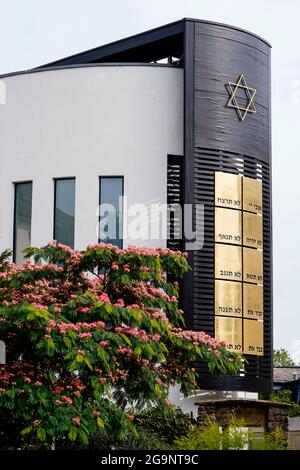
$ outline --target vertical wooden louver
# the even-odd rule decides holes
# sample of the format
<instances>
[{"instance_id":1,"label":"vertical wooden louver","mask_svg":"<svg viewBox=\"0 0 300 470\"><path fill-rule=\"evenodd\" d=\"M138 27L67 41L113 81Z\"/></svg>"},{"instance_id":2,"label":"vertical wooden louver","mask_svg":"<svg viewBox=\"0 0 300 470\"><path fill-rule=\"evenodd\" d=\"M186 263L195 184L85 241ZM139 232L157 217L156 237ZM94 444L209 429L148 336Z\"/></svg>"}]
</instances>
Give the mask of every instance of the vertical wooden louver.
<instances>
[{"instance_id":1,"label":"vertical wooden louver","mask_svg":"<svg viewBox=\"0 0 300 470\"><path fill-rule=\"evenodd\" d=\"M198 364L198 370L206 388L251 391L255 390L268 391L272 366L271 362L272 352L272 339L271 252L270 228L271 224L270 199L270 180L269 165L255 158L230 152L197 147L195 151L194 168L194 204L204 204L205 210L205 223L204 246L202 250L194 252L193 281L194 311L193 324L194 330L202 330L213 336L214 332L214 204L214 176L216 171L228 172L261 180L263 185L263 212L264 274L264 357L244 355L246 359L245 370L239 376L231 377L220 377L210 374L204 364Z\"/></svg>"},{"instance_id":2,"label":"vertical wooden louver","mask_svg":"<svg viewBox=\"0 0 300 470\"><path fill-rule=\"evenodd\" d=\"M168 155L167 170L167 204L171 206L178 203L182 208L183 196L183 157L175 155ZM169 237L167 243L168 248L175 250L183 250L183 242L181 234L182 226L182 222L176 213L171 212L168 221L168 229Z\"/></svg>"}]
</instances>

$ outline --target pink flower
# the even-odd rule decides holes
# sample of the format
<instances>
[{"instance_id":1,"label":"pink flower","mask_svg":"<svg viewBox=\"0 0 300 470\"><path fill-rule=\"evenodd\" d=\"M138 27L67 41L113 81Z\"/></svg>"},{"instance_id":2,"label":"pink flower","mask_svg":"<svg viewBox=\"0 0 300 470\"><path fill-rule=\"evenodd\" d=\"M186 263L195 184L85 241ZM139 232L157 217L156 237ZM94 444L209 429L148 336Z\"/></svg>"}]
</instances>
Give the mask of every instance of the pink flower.
<instances>
[{"instance_id":1,"label":"pink flower","mask_svg":"<svg viewBox=\"0 0 300 470\"><path fill-rule=\"evenodd\" d=\"M88 338L92 336L92 333L88 332L82 332L84 333L79 333L79 337L82 339Z\"/></svg>"},{"instance_id":2,"label":"pink flower","mask_svg":"<svg viewBox=\"0 0 300 470\"><path fill-rule=\"evenodd\" d=\"M72 419L73 423L79 426L81 421L79 417L73 417Z\"/></svg>"},{"instance_id":3,"label":"pink flower","mask_svg":"<svg viewBox=\"0 0 300 470\"><path fill-rule=\"evenodd\" d=\"M54 389L54 394L60 394L64 389L65 388L61 385L57 385Z\"/></svg>"},{"instance_id":4,"label":"pink flower","mask_svg":"<svg viewBox=\"0 0 300 470\"><path fill-rule=\"evenodd\" d=\"M107 295L104 291L99 298L101 301L106 303L110 303L110 299L108 295Z\"/></svg>"},{"instance_id":5,"label":"pink flower","mask_svg":"<svg viewBox=\"0 0 300 470\"><path fill-rule=\"evenodd\" d=\"M74 402L73 401L70 397L64 396L62 396L62 400L69 405L70 405Z\"/></svg>"},{"instance_id":6,"label":"pink flower","mask_svg":"<svg viewBox=\"0 0 300 470\"><path fill-rule=\"evenodd\" d=\"M152 340L156 342L158 342L159 341L161 336L159 334L155 334L152 336Z\"/></svg>"}]
</instances>

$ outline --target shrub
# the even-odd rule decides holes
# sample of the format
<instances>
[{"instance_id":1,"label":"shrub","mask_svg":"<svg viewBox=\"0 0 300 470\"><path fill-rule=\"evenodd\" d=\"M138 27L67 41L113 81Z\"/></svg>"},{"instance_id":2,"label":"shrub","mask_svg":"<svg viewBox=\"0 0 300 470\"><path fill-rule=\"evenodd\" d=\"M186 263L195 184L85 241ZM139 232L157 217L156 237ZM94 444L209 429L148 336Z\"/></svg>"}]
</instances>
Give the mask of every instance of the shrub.
<instances>
[{"instance_id":1,"label":"shrub","mask_svg":"<svg viewBox=\"0 0 300 470\"><path fill-rule=\"evenodd\" d=\"M163 450L171 450L173 447L164 440L159 438L154 434L145 429L137 427L136 432L129 432L125 435L123 439L117 440L113 440L113 437L108 435L104 436L103 433L99 433L93 436L89 444L88 449L93 450Z\"/></svg>"},{"instance_id":2,"label":"shrub","mask_svg":"<svg viewBox=\"0 0 300 470\"><path fill-rule=\"evenodd\" d=\"M271 394L270 399L273 401L275 401L287 403L291 405L288 412L289 417L296 417L300 416L300 405L296 403L293 402L291 398L292 396L292 391L288 389L285 389L278 391L273 394Z\"/></svg>"},{"instance_id":3,"label":"shrub","mask_svg":"<svg viewBox=\"0 0 300 470\"><path fill-rule=\"evenodd\" d=\"M289 417L299 417L300 415L300 405L298 404L292 403L288 413Z\"/></svg>"},{"instance_id":4,"label":"shrub","mask_svg":"<svg viewBox=\"0 0 300 470\"><path fill-rule=\"evenodd\" d=\"M258 439L252 438L249 443L250 449L255 450L286 450L289 448L288 443L285 437L283 432L280 428L276 428L272 433L266 433L263 437Z\"/></svg>"},{"instance_id":5,"label":"shrub","mask_svg":"<svg viewBox=\"0 0 300 470\"><path fill-rule=\"evenodd\" d=\"M194 421L190 416L185 413L178 407L173 408L173 407L162 409L158 407L151 407L139 413L135 417L135 424L139 429L141 428L146 430L153 435L170 445L179 437L186 434Z\"/></svg>"},{"instance_id":6,"label":"shrub","mask_svg":"<svg viewBox=\"0 0 300 470\"><path fill-rule=\"evenodd\" d=\"M222 430L219 424L214 420L208 418L205 424L201 426L193 425L185 436L175 440L174 445L176 449L181 450L231 450L244 449L248 442L248 431L244 429L243 421L239 420L233 415L229 417L229 426Z\"/></svg>"},{"instance_id":7,"label":"shrub","mask_svg":"<svg viewBox=\"0 0 300 470\"><path fill-rule=\"evenodd\" d=\"M89 445L82 448L105 450L113 449L128 450L168 450L173 448L172 445L175 439L187 433L194 421L178 407L170 407L164 408L151 406L140 412L133 410L131 412L134 417L134 421L135 429L128 431L124 437L118 440L115 436L104 432L100 433L98 432L90 438ZM63 440L57 444L63 448L70 447L69 441Z\"/></svg>"},{"instance_id":8,"label":"shrub","mask_svg":"<svg viewBox=\"0 0 300 470\"><path fill-rule=\"evenodd\" d=\"M238 419L233 415L229 417L229 424L226 428L222 429L216 421L208 419L203 426L199 426L195 425L191 427L186 436L177 439L174 443L174 447L179 450L245 450L249 449L254 450L286 450L289 446L282 430L278 428L271 433L266 433L261 437L257 437L252 433L251 429L245 429L243 420Z\"/></svg>"}]
</instances>

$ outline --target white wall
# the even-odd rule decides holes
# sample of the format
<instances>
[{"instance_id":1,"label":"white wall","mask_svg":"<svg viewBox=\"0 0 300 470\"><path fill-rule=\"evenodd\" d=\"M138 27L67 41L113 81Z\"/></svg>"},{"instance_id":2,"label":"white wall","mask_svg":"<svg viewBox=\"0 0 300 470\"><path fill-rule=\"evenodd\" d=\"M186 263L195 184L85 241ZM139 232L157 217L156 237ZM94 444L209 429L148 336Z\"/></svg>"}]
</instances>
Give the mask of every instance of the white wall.
<instances>
[{"instance_id":1,"label":"white wall","mask_svg":"<svg viewBox=\"0 0 300 470\"><path fill-rule=\"evenodd\" d=\"M177 386L170 387L169 394L169 400L175 405L179 407L186 413L193 416L196 419L198 415L198 405L195 405L195 403L202 401L217 399L241 399L239 400L247 399L258 400L258 393L253 392L233 391L203 390L200 389L195 391L193 395L186 397L180 392L180 385L175 385Z\"/></svg>"},{"instance_id":2,"label":"white wall","mask_svg":"<svg viewBox=\"0 0 300 470\"><path fill-rule=\"evenodd\" d=\"M32 246L44 244L53 238L54 177L76 177L75 247L81 249L89 243L97 242L96 228L97 218L96 214L99 194L98 176L124 175L125 194L128 198L128 204L153 201L166 202L167 154L183 155L183 70L168 67L144 66L106 66L84 67L44 71L3 77L6 89L6 103L0 106L0 251L13 246L13 182L33 180L32 229ZM165 242L155 240L147 242L148 246L158 246ZM139 244L135 241L125 239L124 244Z\"/></svg>"}]
</instances>

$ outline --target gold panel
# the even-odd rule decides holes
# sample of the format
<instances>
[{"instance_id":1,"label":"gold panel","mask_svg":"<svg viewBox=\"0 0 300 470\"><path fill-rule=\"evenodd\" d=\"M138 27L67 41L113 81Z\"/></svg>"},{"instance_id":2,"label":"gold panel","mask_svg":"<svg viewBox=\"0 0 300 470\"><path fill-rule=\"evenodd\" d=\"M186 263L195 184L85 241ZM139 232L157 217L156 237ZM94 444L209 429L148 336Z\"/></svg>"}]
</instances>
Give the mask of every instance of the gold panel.
<instances>
[{"instance_id":1,"label":"gold panel","mask_svg":"<svg viewBox=\"0 0 300 470\"><path fill-rule=\"evenodd\" d=\"M242 241L242 213L239 211L227 209L219 208L215 208L215 242L221 242L240 245Z\"/></svg>"},{"instance_id":2,"label":"gold panel","mask_svg":"<svg viewBox=\"0 0 300 470\"><path fill-rule=\"evenodd\" d=\"M250 284L243 284L243 299L244 305L243 312L243 316L249 318L258 319L263 320L263 287L258 285Z\"/></svg>"},{"instance_id":3,"label":"gold panel","mask_svg":"<svg viewBox=\"0 0 300 470\"><path fill-rule=\"evenodd\" d=\"M247 248L243 248L243 277L244 281L256 284L263 284L263 251Z\"/></svg>"},{"instance_id":4,"label":"gold panel","mask_svg":"<svg viewBox=\"0 0 300 470\"><path fill-rule=\"evenodd\" d=\"M264 351L263 338L263 322L261 321L244 319L244 353L252 355L263 356Z\"/></svg>"},{"instance_id":5,"label":"gold panel","mask_svg":"<svg viewBox=\"0 0 300 470\"><path fill-rule=\"evenodd\" d=\"M224 341L228 344L226 346L228 350L238 352L242 352L242 319L237 318L225 317L221 317L215 316L215 338L219 341Z\"/></svg>"},{"instance_id":6,"label":"gold panel","mask_svg":"<svg viewBox=\"0 0 300 470\"><path fill-rule=\"evenodd\" d=\"M220 172L215 172L215 205L218 206L233 208L238 209L242 209L242 201L241 180L241 176L228 173Z\"/></svg>"},{"instance_id":7,"label":"gold panel","mask_svg":"<svg viewBox=\"0 0 300 470\"><path fill-rule=\"evenodd\" d=\"M243 180L243 210L257 213L262 215L262 182L258 180L252 178L244 177Z\"/></svg>"},{"instance_id":8,"label":"gold panel","mask_svg":"<svg viewBox=\"0 0 300 470\"><path fill-rule=\"evenodd\" d=\"M238 282L223 281L215 280L215 315L223 315L237 317L242 317L242 283Z\"/></svg>"},{"instance_id":9,"label":"gold panel","mask_svg":"<svg viewBox=\"0 0 300 470\"><path fill-rule=\"evenodd\" d=\"M262 248L263 244L263 234L262 217L261 215L245 212L243 212L243 244L250 247L257 248Z\"/></svg>"},{"instance_id":10,"label":"gold panel","mask_svg":"<svg viewBox=\"0 0 300 470\"><path fill-rule=\"evenodd\" d=\"M215 244L215 278L233 280L242 281L242 248L237 246L226 245L220 244Z\"/></svg>"}]
</instances>

